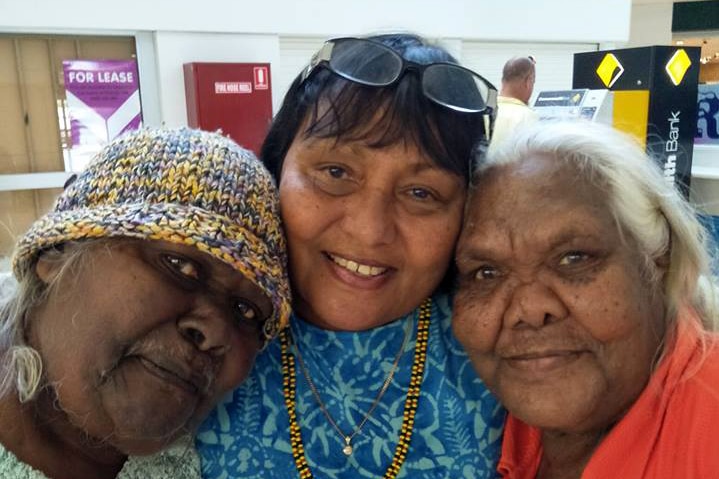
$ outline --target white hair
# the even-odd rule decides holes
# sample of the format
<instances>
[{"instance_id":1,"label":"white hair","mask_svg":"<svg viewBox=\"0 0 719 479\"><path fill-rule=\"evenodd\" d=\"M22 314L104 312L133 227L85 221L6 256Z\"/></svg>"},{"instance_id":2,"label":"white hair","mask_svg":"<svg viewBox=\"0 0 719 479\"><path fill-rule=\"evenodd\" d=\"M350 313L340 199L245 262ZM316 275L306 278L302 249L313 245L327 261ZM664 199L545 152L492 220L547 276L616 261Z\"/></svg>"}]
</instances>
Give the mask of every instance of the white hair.
<instances>
[{"instance_id":1,"label":"white hair","mask_svg":"<svg viewBox=\"0 0 719 479\"><path fill-rule=\"evenodd\" d=\"M475 180L494 166L514 163L536 155L549 156L574 168L583 179L598 186L606 192L607 201L621 234L630 236L636 241L648 265L666 263L667 268L662 281L667 324L673 323L681 306L688 305L694 308L700 316L704 330L709 331L719 330L716 283L711 270L708 232L698 219L696 212L672 183L667 181L656 163L648 156L634 139L607 126L585 121L564 122L552 121L540 121L533 125L522 127L478 164L475 173ZM646 271L657 272L652 266Z\"/></svg>"},{"instance_id":2,"label":"white hair","mask_svg":"<svg viewBox=\"0 0 719 479\"><path fill-rule=\"evenodd\" d=\"M43 385L43 366L41 357L38 351L26 343L26 339L31 319L30 314L33 309L45 303L48 297L56 288L64 276L76 274L87 251L99 247L108 247L119 242L115 240L102 239L65 243L61 248L48 250L42 254L44 259L58 263L58 273L46 284L35 273L35 262L28 265L26 270L18 272L19 279L8 277L0 277L0 399L12 393L16 393L21 403L33 400Z\"/></svg>"},{"instance_id":3,"label":"white hair","mask_svg":"<svg viewBox=\"0 0 719 479\"><path fill-rule=\"evenodd\" d=\"M34 274L27 274L19 283L12 277L4 278L2 285L3 292L0 308L0 399L13 392L17 393L20 402L27 402L34 397L39 388L42 375L42 363L39 353L26 343L27 313L34 307L42 303L47 295L47 286Z\"/></svg>"}]
</instances>

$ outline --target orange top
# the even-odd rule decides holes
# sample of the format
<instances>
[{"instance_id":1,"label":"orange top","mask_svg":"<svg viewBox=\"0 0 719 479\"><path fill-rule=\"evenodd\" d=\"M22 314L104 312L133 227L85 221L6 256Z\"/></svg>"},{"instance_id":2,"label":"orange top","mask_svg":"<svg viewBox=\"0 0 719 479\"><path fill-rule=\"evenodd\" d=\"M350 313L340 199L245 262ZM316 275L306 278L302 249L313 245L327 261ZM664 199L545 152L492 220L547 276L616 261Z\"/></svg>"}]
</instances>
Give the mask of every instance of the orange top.
<instances>
[{"instance_id":1,"label":"orange top","mask_svg":"<svg viewBox=\"0 0 719 479\"><path fill-rule=\"evenodd\" d=\"M587 464L580 479L604 479L611 477L639 479L672 479L681 478L706 479L719 477L719 335L711 335L704 349L699 341L698 320L694 312L685 310L679 322L677 340L670 354L660 364L646 387L632 407L602 441ZM503 479L534 479L540 465L542 450L540 431L509 415L505 427L501 459L497 468Z\"/></svg>"}]
</instances>

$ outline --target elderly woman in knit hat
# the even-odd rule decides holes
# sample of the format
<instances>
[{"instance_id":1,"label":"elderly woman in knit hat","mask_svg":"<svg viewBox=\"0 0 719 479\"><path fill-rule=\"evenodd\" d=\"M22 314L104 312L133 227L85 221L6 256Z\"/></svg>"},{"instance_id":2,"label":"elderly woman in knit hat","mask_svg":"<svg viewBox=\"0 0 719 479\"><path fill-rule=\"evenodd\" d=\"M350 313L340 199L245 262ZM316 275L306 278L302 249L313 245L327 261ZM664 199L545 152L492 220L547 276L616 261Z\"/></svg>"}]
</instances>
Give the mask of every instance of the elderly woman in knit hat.
<instances>
[{"instance_id":1,"label":"elderly woman in knit hat","mask_svg":"<svg viewBox=\"0 0 719 479\"><path fill-rule=\"evenodd\" d=\"M179 440L191 432L218 400L245 378L259 349L283 327L288 315L289 294L285 268L285 247L278 218L276 190L272 178L252 155L221 135L186 129L132 132L104 148L91 165L64 191L52 211L36 222L17 244L13 267L17 285L0 309L0 475L4 478L186 478L199 476L199 463L192 447Z\"/></svg>"}]
</instances>

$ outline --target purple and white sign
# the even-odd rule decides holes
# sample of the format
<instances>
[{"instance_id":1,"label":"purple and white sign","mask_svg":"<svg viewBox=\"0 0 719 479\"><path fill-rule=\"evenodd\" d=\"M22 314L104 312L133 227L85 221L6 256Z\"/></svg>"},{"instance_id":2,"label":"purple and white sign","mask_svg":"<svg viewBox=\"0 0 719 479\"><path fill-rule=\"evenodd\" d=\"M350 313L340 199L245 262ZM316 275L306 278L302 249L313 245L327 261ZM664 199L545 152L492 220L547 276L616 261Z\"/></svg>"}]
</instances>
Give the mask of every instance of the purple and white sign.
<instances>
[{"instance_id":1,"label":"purple and white sign","mask_svg":"<svg viewBox=\"0 0 719 479\"><path fill-rule=\"evenodd\" d=\"M137 65L135 60L103 60L99 61L81 60L63 61L67 107L71 126L72 144L73 150L70 154L70 161L66 161L66 171L76 171L83 168L87 160L105 144L125 131L139 128L142 122Z\"/></svg>"}]
</instances>

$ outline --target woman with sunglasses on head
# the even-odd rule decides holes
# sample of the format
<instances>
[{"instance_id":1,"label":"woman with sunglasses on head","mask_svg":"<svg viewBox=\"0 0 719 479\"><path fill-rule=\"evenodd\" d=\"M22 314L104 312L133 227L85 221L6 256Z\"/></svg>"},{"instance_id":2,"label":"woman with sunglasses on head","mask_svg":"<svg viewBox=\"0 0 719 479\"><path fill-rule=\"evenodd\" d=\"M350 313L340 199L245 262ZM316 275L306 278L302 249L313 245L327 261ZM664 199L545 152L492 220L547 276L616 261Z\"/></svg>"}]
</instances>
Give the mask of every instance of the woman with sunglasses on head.
<instances>
[{"instance_id":1,"label":"woman with sunglasses on head","mask_svg":"<svg viewBox=\"0 0 719 479\"><path fill-rule=\"evenodd\" d=\"M493 477L504 413L477 377L450 329L449 270L460 226L473 153L486 145L496 102L496 89L479 75L458 65L450 54L414 35L393 34L362 38L328 40L292 85L263 145L262 158L279 183L282 217L288 238L294 312L290 327L261 354L247 383L225 399L205 423L196 443L203 459L203 475L208 478L386 478Z\"/></svg>"}]
</instances>

